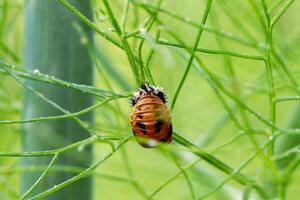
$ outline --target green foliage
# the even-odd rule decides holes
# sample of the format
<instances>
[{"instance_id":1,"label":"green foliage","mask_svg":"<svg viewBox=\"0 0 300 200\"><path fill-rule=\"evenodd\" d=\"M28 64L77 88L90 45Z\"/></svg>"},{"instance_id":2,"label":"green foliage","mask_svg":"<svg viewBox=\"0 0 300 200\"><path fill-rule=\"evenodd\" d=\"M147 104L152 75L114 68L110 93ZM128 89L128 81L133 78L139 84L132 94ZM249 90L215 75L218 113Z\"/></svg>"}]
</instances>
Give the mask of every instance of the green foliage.
<instances>
[{"instance_id":1,"label":"green foliage","mask_svg":"<svg viewBox=\"0 0 300 200\"><path fill-rule=\"evenodd\" d=\"M16 175L34 172L40 174L29 190L34 190L54 172L69 172L75 175L29 198L38 199L52 195L86 177L95 177L95 198L114 199L291 199L297 198L299 179L299 118L299 69L299 29L297 25L299 2L292 0L283 1L253 0L242 1L210 0L201 1L159 0L154 1L130 0L119 1L93 0L94 22L73 4L65 0L57 0L55 4L69 13L92 29L95 35L95 48L86 42L84 31L75 24L71 24L81 37L82 43L87 45L96 70L95 86L82 84L71 81L65 77L56 77L46 73L12 66L21 64L19 44L22 40L10 41L6 33L18 34L19 30L7 26L9 20L20 20L14 17L15 12L20 13L23 6L18 0L9 1L4 0L0 2L0 79L0 131L3 135L0 148L1 166L0 177L12 181L4 182L0 179L0 198L9 199L19 199L23 194L19 194L13 188L19 183ZM130 110L127 99L142 81L163 86L169 97L168 104L171 110L174 129L173 144L163 145L156 149L144 149L136 144L128 123ZM19 149L18 141L12 142L9 136L18 137L20 125L33 125L46 122L57 122L61 120L73 120L91 134L89 138L80 140L59 148L25 152ZM10 94L8 83L14 87L25 89L61 113L48 116L41 111L39 116L18 120L19 110L27 108L13 107L14 95ZM68 111L66 106L49 98L46 92L32 87L28 82L38 85L44 85L82 93L96 98L96 102L79 110ZM85 167L65 165L55 166L58 157L67 154L77 157L82 148L94 146L93 163ZM13 164L20 156L22 159L52 157L47 165L18 166ZM94 112L95 122L86 122L78 118ZM20 93L18 88L15 99L20 102ZM4 144L13 142L9 147Z\"/></svg>"}]
</instances>

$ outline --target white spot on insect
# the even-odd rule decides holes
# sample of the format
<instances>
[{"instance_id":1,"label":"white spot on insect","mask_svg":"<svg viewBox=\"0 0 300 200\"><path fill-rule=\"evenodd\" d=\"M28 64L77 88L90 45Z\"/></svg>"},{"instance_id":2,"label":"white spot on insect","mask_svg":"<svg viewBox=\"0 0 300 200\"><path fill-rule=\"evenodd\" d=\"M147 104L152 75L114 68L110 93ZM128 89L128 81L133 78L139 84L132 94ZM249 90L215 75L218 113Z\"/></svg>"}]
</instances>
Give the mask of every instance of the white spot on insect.
<instances>
[{"instance_id":1,"label":"white spot on insect","mask_svg":"<svg viewBox=\"0 0 300 200\"><path fill-rule=\"evenodd\" d=\"M157 87L153 87L154 89L154 93L157 94L160 92L163 92L164 91L162 87L158 86Z\"/></svg>"},{"instance_id":2,"label":"white spot on insect","mask_svg":"<svg viewBox=\"0 0 300 200\"><path fill-rule=\"evenodd\" d=\"M159 144L158 143L157 141L152 139L148 139L146 144L147 144L148 147L155 147Z\"/></svg>"}]
</instances>

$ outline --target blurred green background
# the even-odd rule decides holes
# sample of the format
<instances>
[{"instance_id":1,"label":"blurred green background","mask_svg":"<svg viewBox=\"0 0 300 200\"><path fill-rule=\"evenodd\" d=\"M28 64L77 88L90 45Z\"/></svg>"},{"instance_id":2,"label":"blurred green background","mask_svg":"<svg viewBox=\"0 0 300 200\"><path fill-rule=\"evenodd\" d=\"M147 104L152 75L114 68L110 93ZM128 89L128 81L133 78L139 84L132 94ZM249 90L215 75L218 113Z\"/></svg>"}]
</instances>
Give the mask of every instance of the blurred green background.
<instances>
[{"instance_id":1,"label":"blurred green background","mask_svg":"<svg viewBox=\"0 0 300 200\"><path fill-rule=\"evenodd\" d=\"M243 102L266 119L269 119L269 96L268 78L264 61L255 59L240 58L244 55L264 56L267 45L265 41L266 35L266 22L261 1L255 0L213 0L199 47L204 51L196 53L220 82ZM222 98L228 105L230 110L243 127L250 127L260 146L269 139L270 128L229 98L219 88L215 89L221 93L221 98L215 92L195 62L194 62L181 91L172 114L172 123L176 132L208 152L224 144L223 148L212 154L233 168L237 168L257 150L246 134L236 138L244 131L237 127L222 103ZM152 47L155 51L149 66L156 84L163 87L168 96L168 106L170 106L191 54L183 49L155 43L156 30L161 29L160 38L162 42L176 42L167 30L174 32L187 46L193 46L198 30L197 26L189 24L199 24L207 1L201 0L163 0L158 18L165 26L154 25L153 30L145 33L142 24L150 17L142 5L150 7L156 5L156 1L130 1L126 28L127 32L137 31L137 35L145 39L143 54L144 60ZM189 151L173 143L167 147L170 151L164 149L143 149L133 138L111 157L93 171L91 175L94 180L93 191L95 199L146 199L144 192L149 195L173 176L180 172L178 165L183 167L198 159ZM294 97L297 101L284 101L276 103L276 126L284 129L292 118L296 117L293 112L299 103L298 88L293 87L299 83L300 47L300 1L294 1L279 20L273 30L272 44L278 56L271 54L271 61L276 98L283 97ZM94 31L94 48L89 50L93 58L95 87L120 93L132 92L138 88L125 53ZM9 65L23 67L24 2L20 0L0 0L0 59ZM241 199L246 188L230 179L223 186L222 182L229 176L219 171L201 159L197 164L184 170L189 178L197 198L215 189L206 199ZM129 119L131 109L127 97L108 103L93 111L95 120L88 124L100 134L125 135L131 134ZM19 120L22 112L22 87L1 69L0 74L0 120ZM20 174L37 169L20 167L20 157L0 157L0 199L20 199L19 188ZM18 152L22 150L20 124L0 124L0 152ZM156 194L152 199L193 199L184 174L180 174ZM95 24L106 33L118 39L101 0L91 0ZM266 161L257 155L241 172L256 180L263 185L266 179L265 174ZM296 200L299 192L300 172L298 167L289 179L285 199ZM275 16L290 1L284 0L265 0L271 16ZM95 143L93 153L93 159L97 160L112 150L110 145L103 143ZM118 22L121 21L125 1L121 0L109 1ZM134 53L138 53L140 38L130 37L128 41ZM252 194L252 199L262 199L258 195ZM226 143L235 137L236 140ZM82 43L86 38L82 36Z\"/></svg>"}]
</instances>

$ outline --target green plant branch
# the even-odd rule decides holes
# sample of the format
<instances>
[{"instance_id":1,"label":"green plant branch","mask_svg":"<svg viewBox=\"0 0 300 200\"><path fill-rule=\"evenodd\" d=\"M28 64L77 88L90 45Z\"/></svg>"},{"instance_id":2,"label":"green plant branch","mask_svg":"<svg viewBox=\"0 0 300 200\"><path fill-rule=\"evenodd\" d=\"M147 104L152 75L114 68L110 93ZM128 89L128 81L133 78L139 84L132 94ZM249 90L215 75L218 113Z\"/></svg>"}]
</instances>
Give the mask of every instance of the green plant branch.
<instances>
[{"instance_id":1,"label":"green plant branch","mask_svg":"<svg viewBox=\"0 0 300 200\"><path fill-rule=\"evenodd\" d=\"M226 164L211 155L200 149L196 146L178 134L174 132L173 134L174 136L174 140L178 143L188 148L195 154L200 157L207 162L216 168L223 172L227 174L232 174L235 170L230 167ZM254 181L249 178L246 176L240 173L237 173L233 178L234 180L243 185L246 185L253 184Z\"/></svg>"},{"instance_id":2,"label":"green plant branch","mask_svg":"<svg viewBox=\"0 0 300 200\"><path fill-rule=\"evenodd\" d=\"M266 119L262 116L253 110L248 106L239 101L238 97L237 97L229 92L227 89L225 89L221 82L206 68L204 64L195 54L192 49L189 48L182 40L169 30L165 27L164 29L178 42L181 43L184 47L189 53L194 55L196 60L202 68L204 72L208 75L209 79L211 79L220 90L221 88L221 91L234 101L238 103L242 107L247 110L257 118L265 124L271 127L274 127L275 130L278 130L278 126L277 128L273 123ZM161 21L157 19L157 21L162 27L163 25ZM151 13L152 12L148 9L144 7L147 12Z\"/></svg>"},{"instance_id":3,"label":"green plant branch","mask_svg":"<svg viewBox=\"0 0 300 200\"><path fill-rule=\"evenodd\" d=\"M274 161L282 159L288 157L292 155L295 155L295 153L300 153L300 144L298 145L297 145L284 152L283 152L280 154L274 155L273 158Z\"/></svg>"},{"instance_id":4,"label":"green plant branch","mask_svg":"<svg viewBox=\"0 0 300 200\"><path fill-rule=\"evenodd\" d=\"M200 160L201 159L198 159L194 161L183 167L182 166L182 170L178 172L171 177L162 184L150 194L149 199L153 199L156 194L157 194L164 188L173 181L180 176L183 172L184 171L192 167L197 164Z\"/></svg>"},{"instance_id":5,"label":"green plant branch","mask_svg":"<svg viewBox=\"0 0 300 200\"><path fill-rule=\"evenodd\" d=\"M146 24L147 24L146 28L143 28L139 29L140 34L142 35L140 43L139 42L138 55L140 60L141 72L142 77L145 81L145 74L147 77L147 81L154 85L155 85L151 72L149 68L149 63L151 59L154 52L154 49L153 44L150 44L151 46L150 52L149 53L145 65L144 63L142 53L144 43L148 36L148 31L149 33L153 25L156 20L158 13L159 12L154 12L148 20ZM160 0L156 3L159 8L162 2L161 0ZM159 30L156 35L156 39L158 39L159 35ZM153 41L152 41L149 43L153 43Z\"/></svg>"},{"instance_id":6,"label":"green plant branch","mask_svg":"<svg viewBox=\"0 0 300 200\"><path fill-rule=\"evenodd\" d=\"M130 163L128 157L128 155L125 148L122 148L121 151L122 157L124 162L125 168L129 177L131 181L130 182L133 186L144 199L149 199L149 197L148 195L138 182L134 176L133 174L133 170L131 168Z\"/></svg>"},{"instance_id":7,"label":"green plant branch","mask_svg":"<svg viewBox=\"0 0 300 200\"><path fill-rule=\"evenodd\" d=\"M158 8L152 5L135 0L131 0L131 1L134 5L139 6L147 10L147 9L152 12L154 11L158 11L176 19L192 26L196 28L199 28L199 24L196 23L187 18L182 17L172 12L162 8ZM246 40L242 38L240 38L234 35L233 33L216 29L211 28L206 25L200 25L205 31L214 33L227 38L245 45L250 46L256 48L260 48L264 49L263 46L260 45L256 43L253 43L253 41ZM127 35L131 36L139 32L134 32L136 33L130 33Z\"/></svg>"},{"instance_id":8,"label":"green plant branch","mask_svg":"<svg viewBox=\"0 0 300 200\"><path fill-rule=\"evenodd\" d=\"M244 130L243 126L241 124L235 116L231 108L226 101L217 88L212 80L208 78L205 74L199 67L196 62L193 62L193 66L200 75L208 82L215 93L217 97L220 101L222 105L228 114L228 115L236 127L240 130ZM179 52L182 57L186 60L190 59L188 58L180 52Z\"/></svg>"},{"instance_id":9,"label":"green plant branch","mask_svg":"<svg viewBox=\"0 0 300 200\"><path fill-rule=\"evenodd\" d=\"M224 57L225 69L230 77L231 77L233 84L233 92L234 90L237 96L242 96L242 94L240 88L238 84L235 69L234 71L231 59L231 58L225 55ZM250 130L252 130L253 129L251 125L250 121L243 108L238 105L239 113L241 114L245 127L246 133L248 133L249 138L251 142L256 149L259 149L259 144L257 140ZM218 18L213 14L211 18L213 26L215 27L219 27L220 25L218 22ZM223 39L217 36L219 35L216 35L215 34L218 45L221 49L224 49L224 45L222 40ZM260 153L260 155L263 159L268 160L264 154L265 153ZM240 101L244 103L244 102L241 98Z\"/></svg>"},{"instance_id":10,"label":"green plant branch","mask_svg":"<svg viewBox=\"0 0 300 200\"><path fill-rule=\"evenodd\" d=\"M227 55L235 57L243 58L247 59L260 60L264 61L265 60L264 56L248 54L246 53L241 53L228 50L224 50L210 49L198 47L196 50L196 51L204 53L213 54L219 55L217 54L223 55ZM185 48L185 47L177 43L173 42L163 39L159 39L157 42L158 44L170 46L181 48ZM191 48L190 46L189 48Z\"/></svg>"},{"instance_id":11,"label":"green plant branch","mask_svg":"<svg viewBox=\"0 0 300 200\"><path fill-rule=\"evenodd\" d=\"M73 149L80 146L85 146L93 143L97 141L98 140L100 141L105 140L105 136L104 138L93 136L86 139L82 140L78 142L73 143L69 145L58 149L52 150L41 151L29 152L0 152L0 157L4 156L13 157L34 157L49 156L53 156L60 153Z\"/></svg>"},{"instance_id":12,"label":"green plant branch","mask_svg":"<svg viewBox=\"0 0 300 200\"><path fill-rule=\"evenodd\" d=\"M8 175L16 173L38 172L43 172L48 165L31 165L33 166L19 167L15 168L9 167L11 169L1 168L0 173L2 175ZM53 166L47 171L50 172L62 172L79 173L83 172L85 169L86 168L77 167L66 165L60 165L58 166ZM132 181L129 176L129 178L113 175L114 174L103 173L96 171L94 171L90 174L102 178L104 178L109 179L115 181L126 182L130 182Z\"/></svg>"},{"instance_id":13,"label":"green plant branch","mask_svg":"<svg viewBox=\"0 0 300 200\"><path fill-rule=\"evenodd\" d=\"M249 3L255 12L256 15L265 33L266 31L266 26L265 21L264 21L262 16L260 15L262 15L259 9L256 4L257 3L252 0L248 0Z\"/></svg>"},{"instance_id":14,"label":"green plant branch","mask_svg":"<svg viewBox=\"0 0 300 200\"><path fill-rule=\"evenodd\" d=\"M93 164L85 170L77 175L59 184L52 187L47 190L36 195L28 199L30 200L34 200L44 198L44 197L49 195L81 179L89 175L90 175L90 173L100 165L103 163L113 155L114 155L115 152L129 140L131 136L129 136L120 142L120 144L116 147L115 151L113 151L109 153L104 157L100 159Z\"/></svg>"},{"instance_id":15,"label":"green plant branch","mask_svg":"<svg viewBox=\"0 0 300 200\"><path fill-rule=\"evenodd\" d=\"M245 53L241 53L229 50L223 50L211 49L199 47L195 50L198 52L201 52L210 54L214 54L218 55L219 54L223 55L227 55L235 57L243 58L247 59L260 60L264 61L265 59L265 57L261 55L256 55ZM157 44L168 46L171 46L180 48L184 48L181 44L171 41L161 38L162 39L152 40ZM133 35L132 37L139 39L144 39L144 37L139 35ZM193 47L188 47L191 48Z\"/></svg>"},{"instance_id":16,"label":"green plant branch","mask_svg":"<svg viewBox=\"0 0 300 200\"><path fill-rule=\"evenodd\" d=\"M292 75L288 69L288 67L285 62L279 55L277 51L273 48L272 47L271 52L272 54L277 61L278 63L281 67L286 75L289 79L291 83L295 88L294 90L299 94L300 94L298 87L298 83L297 82Z\"/></svg>"},{"instance_id":17,"label":"green plant branch","mask_svg":"<svg viewBox=\"0 0 300 200\"><path fill-rule=\"evenodd\" d=\"M45 177L47 174L49 170L53 165L57 159L59 154L55 154L50 162L45 169L41 175L33 185L21 196L20 200L23 200L29 196L29 194L33 192L34 190L38 185Z\"/></svg>"},{"instance_id":18,"label":"green plant branch","mask_svg":"<svg viewBox=\"0 0 300 200\"><path fill-rule=\"evenodd\" d=\"M264 47L264 45L259 44L256 42L250 41L240 38L239 38L232 33L224 32L226 31L221 31L214 29L208 27L204 25L202 28L207 31L210 32L214 33L232 40L237 42L251 47L258 48L261 50L265 51L267 47ZM143 7L145 9L159 10L159 11L168 15L174 18L191 25L195 27L196 27L200 26L196 24L197 23L192 22L186 18L178 16L178 15L162 8L156 8L156 7L149 4L146 4L135 0L131 0L133 1L135 5ZM286 68L286 66L281 64L280 66L282 67L284 72L287 76L290 79L291 83L295 85L295 82L290 74ZM255 56L249 55L254 58L252 59L265 60L265 56ZM272 54L279 59L281 59L281 58L277 56L272 48ZM237 22L240 21L233 16L229 16L234 19L234 22ZM248 32L244 27L243 32ZM230 15L229 14L228 11L226 14ZM245 56L241 56L239 57L243 57ZM139 36L134 36L137 37Z\"/></svg>"},{"instance_id":19,"label":"green plant branch","mask_svg":"<svg viewBox=\"0 0 300 200\"><path fill-rule=\"evenodd\" d=\"M124 6L123 11L121 25L121 29L123 33L126 31L126 25L128 17L129 5L129 0L125 0L124 2Z\"/></svg>"},{"instance_id":20,"label":"green plant branch","mask_svg":"<svg viewBox=\"0 0 300 200\"><path fill-rule=\"evenodd\" d=\"M125 51L125 47L120 42L116 40L98 27L97 26L97 25L90 20L85 16L78 10L73 6L70 4L65 0L58 0L65 8L69 10L75 15L83 22L93 30L105 39L112 43L113 44L117 47ZM135 55L133 55L134 59L137 61L138 61L138 57Z\"/></svg>"},{"instance_id":21,"label":"green plant branch","mask_svg":"<svg viewBox=\"0 0 300 200\"><path fill-rule=\"evenodd\" d=\"M151 193L150 197L152 198L160 191L170 183L177 178L185 171L196 165L202 158L200 157L191 162L185 166L177 173L172 176L161 185L155 190ZM247 135L246 133L242 133L238 135L233 137L221 145L220 145L208 152L213 155L214 154L220 151L224 148L232 144L242 137ZM181 147L172 146L172 150L173 150L176 152L178 152L182 150ZM187 148L190 152L194 152L192 148L183 146L183 147ZM257 186L256 187L259 191L259 187ZM168 148L167 150L169 150ZM252 186L254 186L253 184Z\"/></svg>"},{"instance_id":22,"label":"green plant branch","mask_svg":"<svg viewBox=\"0 0 300 200\"><path fill-rule=\"evenodd\" d=\"M186 49L190 54L194 54L194 56L196 60L202 68L203 72L205 72L205 73L209 79L213 80L212 81L223 93L234 101L238 103L242 107L248 111L252 114L258 119L266 125L270 127L274 127L275 130L278 130L278 127L268 120L266 119L258 113L256 112L248 106L239 101L239 98L234 95L227 90L223 85L207 68L200 58L196 55L195 54L192 49L191 49L177 36L171 31L167 29L167 27L163 28L166 30L168 34L172 36L177 42L181 43L185 50ZM163 23L159 20L157 20L158 23L162 26L163 26ZM150 13L152 12L146 8L145 9L146 11Z\"/></svg>"},{"instance_id":23,"label":"green plant branch","mask_svg":"<svg viewBox=\"0 0 300 200\"><path fill-rule=\"evenodd\" d=\"M273 127L277 130L278 128L273 123L266 119L258 113L256 112L251 108L245 104L241 102L240 101L238 97L228 91L219 80L219 79L212 74L205 65L199 57L195 55L195 58L198 64L202 67L201 70L202 71L207 75L207 78L211 80L214 85L218 88L227 96L231 99L236 102L242 107L248 111L255 116L255 117L268 126ZM178 38L175 34L170 31L167 32L176 40L182 44L189 53L194 54L191 49L187 48L189 47L183 43L183 41Z\"/></svg>"},{"instance_id":24,"label":"green plant branch","mask_svg":"<svg viewBox=\"0 0 300 200\"><path fill-rule=\"evenodd\" d=\"M149 74L150 82L151 84L156 85L154 79L151 74L150 67L151 61L154 55L155 51L156 50L154 46L152 46L150 50L146 59L145 66L144 64L145 68L145 70L146 68L148 72L149 70ZM160 31L161 30L157 29L155 39L155 41L156 43L159 38L160 36Z\"/></svg>"},{"instance_id":25,"label":"green plant branch","mask_svg":"<svg viewBox=\"0 0 300 200\"><path fill-rule=\"evenodd\" d=\"M192 65L195 55L195 53L197 49L203 32L203 28L202 27L206 22L211 6L212 2L212 0L207 0L207 2L205 8L204 13L201 20L200 25L201 25L198 31L194 44L192 51L192 53L190 57L187 65L183 75L181 79L177 89L171 103L171 113L175 106L175 104L176 102L180 92L186 79Z\"/></svg>"},{"instance_id":26,"label":"green plant branch","mask_svg":"<svg viewBox=\"0 0 300 200\"><path fill-rule=\"evenodd\" d=\"M270 13L275 12L276 9L279 9L277 7L281 5L284 1L287 1L285 0L279 0L275 2L270 6Z\"/></svg>"},{"instance_id":27,"label":"green plant branch","mask_svg":"<svg viewBox=\"0 0 300 200\"><path fill-rule=\"evenodd\" d=\"M300 97L298 96L277 96L276 100L275 100L278 104L278 102L293 101L299 101L300 99Z\"/></svg>"},{"instance_id":28,"label":"green plant branch","mask_svg":"<svg viewBox=\"0 0 300 200\"><path fill-rule=\"evenodd\" d=\"M206 77L204 74L203 76L210 84L217 96L220 100L225 109L226 110L236 126L237 126L237 128L246 132L250 135L251 140L254 144L255 147L258 148L258 143L257 143L252 135L253 134L249 127L245 129L238 121L234 115L224 99L218 90L215 86L213 79L206 78ZM272 162L262 153L260 153L261 158L267 161L268 165L273 167L271 168L275 171L275 167L274 167ZM180 39L176 36L173 33L172 36L180 41ZM196 66L197 71L198 71L201 73L199 74L203 74L203 72L199 71L199 68L200 67ZM192 53L195 53L193 52L189 51ZM182 40L181 43L183 43ZM195 63L192 64L195 65ZM169 33L171 33L170 31Z\"/></svg>"},{"instance_id":29,"label":"green plant branch","mask_svg":"<svg viewBox=\"0 0 300 200\"><path fill-rule=\"evenodd\" d=\"M106 141L117 140L121 140L128 136L129 135L120 136L106 135L103 135L99 136L92 136L89 138L76 142L64 147L52 150L39 151L27 152L0 152L0 157L35 157L54 156L55 154L59 154L63 152L71 150L80 146L85 146L89 145L98 141L101 142Z\"/></svg>"},{"instance_id":30,"label":"green plant branch","mask_svg":"<svg viewBox=\"0 0 300 200\"><path fill-rule=\"evenodd\" d=\"M98 28L95 23L94 23L85 16L73 6L70 4L65 0L58 0L63 6L69 10L78 17L82 21L91 28L97 33L107 40L109 41L116 46L122 49L124 49L123 48L122 44L118 41L114 39L110 36L104 31Z\"/></svg>"},{"instance_id":31,"label":"green plant branch","mask_svg":"<svg viewBox=\"0 0 300 200\"><path fill-rule=\"evenodd\" d=\"M20 68L19 68L5 64L1 61L0 62L0 67L4 69L6 71L10 71L8 72L13 73L18 77L24 78L28 79L42 82L61 87L66 88L71 88L82 92L85 93L91 94L101 98L106 98L119 96L120 97L129 97L129 91L128 94L119 94L115 92L103 90L92 86L84 85L73 83L56 78L56 77L41 73L41 72L33 70L33 71Z\"/></svg>"},{"instance_id":32,"label":"green plant branch","mask_svg":"<svg viewBox=\"0 0 300 200\"><path fill-rule=\"evenodd\" d=\"M121 150L123 160L125 167L126 170L129 177L128 181L132 184L135 189L146 199L148 199L148 196L144 189L142 187L134 177L133 174L128 157L125 147L124 146ZM121 107L118 101L115 101L115 105L116 109L113 109L114 114L116 119L117 127L117 132L121 132L121 118L119 114L123 114L122 113ZM112 90L112 85L109 79L104 75L102 75L108 88L111 90ZM122 115L124 121L126 121L127 120L127 116L125 117ZM99 65L98 68L100 71ZM125 10L124 12L126 12Z\"/></svg>"},{"instance_id":33,"label":"green plant branch","mask_svg":"<svg viewBox=\"0 0 300 200\"><path fill-rule=\"evenodd\" d=\"M229 181L233 178L251 162L256 156L260 154L260 152L264 150L265 148L269 146L269 143L272 141L269 141L266 143L261 147L252 155L243 163L236 169L232 172L232 174L224 180L217 186L211 190L211 191L197 199L202 199L206 198L213 194L225 185L224 184ZM259 187L254 183L248 185L255 185L255 187L261 196L267 197L263 194L266 193Z\"/></svg>"},{"instance_id":34,"label":"green plant branch","mask_svg":"<svg viewBox=\"0 0 300 200\"><path fill-rule=\"evenodd\" d=\"M278 13L270 20L271 26L271 27L275 26L275 25L277 22L282 16L286 11L292 4L294 1L295 0L288 0L283 7L281 7Z\"/></svg>"},{"instance_id":35,"label":"green plant branch","mask_svg":"<svg viewBox=\"0 0 300 200\"><path fill-rule=\"evenodd\" d=\"M55 120L59 120L68 118L75 117L85 114L107 103L112 100L116 99L118 98L109 98L107 99L99 102L85 109L81 110L77 112L61 115L56 116L42 117L35 118L23 120L0 120L0 124L8 124L25 123L39 122L46 121Z\"/></svg>"},{"instance_id":36,"label":"green plant branch","mask_svg":"<svg viewBox=\"0 0 300 200\"><path fill-rule=\"evenodd\" d=\"M17 76L10 71L6 69L5 70L9 73L10 73L13 78L20 84L28 90L47 103L65 114L70 114L70 111L67 110L63 108L54 102L47 98L41 93L35 90L35 89L21 81ZM87 123L85 122L84 122L77 117L75 116L76 117L71 117L76 123L85 129L92 135L97 135L97 133L89 127Z\"/></svg>"},{"instance_id":37,"label":"green plant branch","mask_svg":"<svg viewBox=\"0 0 300 200\"><path fill-rule=\"evenodd\" d=\"M7 48L7 46L0 38L0 47L3 49L4 53L5 53L9 56L16 62L20 62L21 60L18 55L13 52L15 51L10 50L8 46Z\"/></svg>"},{"instance_id":38,"label":"green plant branch","mask_svg":"<svg viewBox=\"0 0 300 200\"><path fill-rule=\"evenodd\" d=\"M275 124L276 118L276 104L275 100L276 96L274 88L273 74L272 70L271 59L272 39L272 28L270 15L266 4L265 0L261 0L262 4L266 20L267 20L267 27L266 40L267 48L265 52L265 56L266 58L265 63L267 71L268 82L269 92L269 119L273 122L271 123ZM272 156L273 154L274 143L272 143L269 147L268 152L269 156ZM270 137L272 137L274 134L275 129L273 127L271 131Z\"/></svg>"},{"instance_id":39,"label":"green plant branch","mask_svg":"<svg viewBox=\"0 0 300 200\"><path fill-rule=\"evenodd\" d=\"M290 178L295 169L299 164L299 156L295 153L298 153L298 148L299 146L297 141L299 141L299 136L288 135L285 133L283 138L280 138L276 147L276 155L273 157L280 170L283 170L283 174L281 178L277 183L277 184L272 186L273 190L277 191L279 198L285 198L286 188L289 183ZM274 27L279 20L287 10L291 6L294 1L292 0L288 0L279 10L271 20L270 23L270 30L272 31ZM283 97L279 97L275 100L278 102L284 101L299 100L299 91L297 81L295 82L296 91L298 96L292 97L293 96ZM298 131L298 118L299 112L297 108L295 113L288 125L289 126L295 130L293 131ZM284 60L279 57L277 52L274 50L275 55L279 62L283 67L287 68ZM279 2L282 3L282 1Z\"/></svg>"},{"instance_id":40,"label":"green plant branch","mask_svg":"<svg viewBox=\"0 0 300 200\"><path fill-rule=\"evenodd\" d=\"M223 0L221 1L217 1L222 3L222 5L220 7L229 18L232 23L237 27L239 27L238 30L242 34L246 36L251 42L251 43L256 44L258 43L256 39L253 35L248 27L240 18L236 17L235 13L231 11L228 7L228 5L227 1Z\"/></svg>"},{"instance_id":41,"label":"green plant branch","mask_svg":"<svg viewBox=\"0 0 300 200\"><path fill-rule=\"evenodd\" d=\"M172 153L168 152L167 152L172 161L173 161L181 173L184 177L187 183L187 185L190 191L191 197L194 200L196 199L196 196L194 188L191 180L185 170L180 164L177 159Z\"/></svg>"},{"instance_id":42,"label":"green plant branch","mask_svg":"<svg viewBox=\"0 0 300 200\"><path fill-rule=\"evenodd\" d=\"M140 73L138 70L134 56L134 55L128 42L126 37L124 37L124 34L119 24L116 19L114 14L107 0L103 0L105 6L108 14L111 20L112 24L120 38L125 52L129 61L132 70L136 80L137 85L139 86L144 80L142 80Z\"/></svg>"},{"instance_id":43,"label":"green plant branch","mask_svg":"<svg viewBox=\"0 0 300 200\"><path fill-rule=\"evenodd\" d=\"M251 42L252 41L247 41L244 39L239 38L230 33L223 31L215 30L205 26L202 27L202 28L207 31L215 33L240 43L249 46L261 49L261 50L265 50L266 48L263 46L259 44ZM184 18L182 18L176 15L171 13L166 10L159 8L157 8L154 6L146 4L137 4L137 1L135 0L131 0L132 3L134 3L134 5L142 5L145 10L145 6L149 7L153 9L158 9L160 12L168 14L180 20L182 20L187 23L194 24L191 21ZM70 5L66 4L63 4L83 21L88 21L87 25L89 25L92 29L97 30L97 26L90 21L83 15L80 12ZM138 57L136 56L134 56L136 61L139 61ZM263 61L263 57L259 57L258 59ZM200 26L196 24L195 24L196 27ZM136 33L139 33L139 31L136 31ZM288 75L289 79L291 76ZM65 1L63 0L62 0L60 1ZM287 71L285 70L284 70L285 72Z\"/></svg>"}]
</instances>

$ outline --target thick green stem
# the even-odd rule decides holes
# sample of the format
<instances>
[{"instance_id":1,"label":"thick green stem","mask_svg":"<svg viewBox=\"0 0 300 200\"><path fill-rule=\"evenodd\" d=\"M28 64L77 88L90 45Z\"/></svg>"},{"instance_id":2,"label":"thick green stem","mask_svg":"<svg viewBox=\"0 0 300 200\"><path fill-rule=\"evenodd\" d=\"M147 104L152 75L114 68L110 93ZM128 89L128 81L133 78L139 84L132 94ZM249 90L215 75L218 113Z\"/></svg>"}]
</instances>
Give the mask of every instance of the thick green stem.
<instances>
[{"instance_id":1,"label":"thick green stem","mask_svg":"<svg viewBox=\"0 0 300 200\"><path fill-rule=\"evenodd\" d=\"M265 180L265 187L268 191L269 195L269 198L285 199L286 188L289 182L291 176L296 167L299 165L299 156L297 156L297 149L299 149L300 141L300 134L290 134L286 133L279 136L274 144L274 154L275 164L277 165L279 172L277 176L276 176L267 169L265 173L267 178ZM298 105L292 113L287 125L289 129L293 129L295 130L300 128L300 108Z\"/></svg>"},{"instance_id":2,"label":"thick green stem","mask_svg":"<svg viewBox=\"0 0 300 200\"><path fill-rule=\"evenodd\" d=\"M278 138L276 143L275 144L275 155L279 155L300 145L300 135L296 135L287 134L289 135L284 135ZM299 129L300 127L300 107L298 106L297 106L292 114L287 126L291 129ZM280 169L284 169L288 167L292 160L296 157L296 153L292 153L289 155L277 160L276 163L277 165Z\"/></svg>"},{"instance_id":3,"label":"thick green stem","mask_svg":"<svg viewBox=\"0 0 300 200\"><path fill-rule=\"evenodd\" d=\"M57 1L53 0L25 0L25 32L24 56L25 68L32 70L38 74L40 72L63 79L70 82L74 82L79 84L92 85L93 81L93 75L92 62L87 49L86 42L92 43L92 31ZM39 151L59 148L83 139L89 137L89 133L70 119L64 119L56 121L46 121L22 125L22 137L23 151ZM92 105L92 98L80 92L66 88L61 88L51 85L29 80L26 80L26 84L44 94L45 97L53 101L70 112L76 112ZM37 194L72 177L77 174L66 172L54 172L46 174L46 178L40 181L35 185L42 173L38 172L28 172L21 175L21 195L25 194L29 197ZM24 90L23 97L24 106L22 116L23 119L61 115L62 113L28 91ZM92 199L92 178L85 178L44 198L45 199ZM66 153L58 156L53 165L68 165L85 168L91 164L92 148L89 146L79 151ZM74 0L68 0L71 4L91 19L92 17L91 6L89 0L80 1ZM48 157L41 158L22 158L21 162L23 166L37 165L48 165L52 159ZM82 115L81 119L87 121L92 121L92 113L87 113ZM79 27L85 33L83 38L78 31ZM28 193L28 190L34 185L34 189Z\"/></svg>"}]
</instances>

